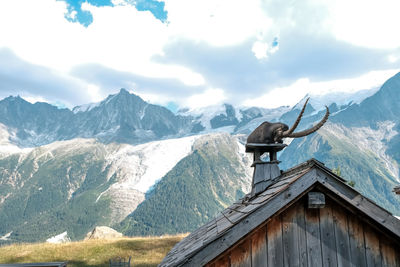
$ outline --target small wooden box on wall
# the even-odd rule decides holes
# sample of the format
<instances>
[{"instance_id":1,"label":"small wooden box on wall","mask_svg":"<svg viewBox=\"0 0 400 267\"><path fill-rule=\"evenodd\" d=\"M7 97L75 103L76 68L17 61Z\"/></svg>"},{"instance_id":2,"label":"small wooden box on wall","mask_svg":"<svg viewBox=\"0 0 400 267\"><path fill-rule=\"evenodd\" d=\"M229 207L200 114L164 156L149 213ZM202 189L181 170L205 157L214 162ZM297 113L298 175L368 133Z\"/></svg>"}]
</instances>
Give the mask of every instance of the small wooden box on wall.
<instances>
[{"instance_id":1,"label":"small wooden box on wall","mask_svg":"<svg viewBox=\"0 0 400 267\"><path fill-rule=\"evenodd\" d=\"M309 192L308 195L308 206L306 206L310 209L317 209L324 208L325 206L325 196L323 193L319 192Z\"/></svg>"}]
</instances>

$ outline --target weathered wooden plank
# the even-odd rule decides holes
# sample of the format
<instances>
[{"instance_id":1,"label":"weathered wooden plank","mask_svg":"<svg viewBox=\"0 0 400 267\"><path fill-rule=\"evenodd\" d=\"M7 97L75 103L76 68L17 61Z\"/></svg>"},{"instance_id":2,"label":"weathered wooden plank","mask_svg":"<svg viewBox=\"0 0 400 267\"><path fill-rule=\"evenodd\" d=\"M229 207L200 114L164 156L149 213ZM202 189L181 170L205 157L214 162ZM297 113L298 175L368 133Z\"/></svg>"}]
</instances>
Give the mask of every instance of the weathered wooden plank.
<instances>
[{"instance_id":1,"label":"weathered wooden plank","mask_svg":"<svg viewBox=\"0 0 400 267\"><path fill-rule=\"evenodd\" d=\"M380 236L380 248L382 259L382 266L393 267L398 267L396 253L400 253L400 251L396 251L395 245L387 240L384 236Z\"/></svg>"},{"instance_id":2,"label":"weathered wooden plank","mask_svg":"<svg viewBox=\"0 0 400 267\"><path fill-rule=\"evenodd\" d=\"M281 216L274 216L267 225L267 240L268 262L268 266L273 267L285 266L284 265L283 255L282 232L282 225Z\"/></svg>"},{"instance_id":3,"label":"weathered wooden plank","mask_svg":"<svg viewBox=\"0 0 400 267\"><path fill-rule=\"evenodd\" d=\"M283 248L284 262L284 266L300 266L300 256L299 247L298 228L296 214L296 210L299 205L297 203L282 213L282 230Z\"/></svg>"},{"instance_id":4,"label":"weathered wooden plank","mask_svg":"<svg viewBox=\"0 0 400 267\"><path fill-rule=\"evenodd\" d=\"M327 198L326 201L326 206L320 210L320 222L321 244L322 254L323 266L337 266L337 254L335 238L334 229L334 225L332 211L332 200Z\"/></svg>"},{"instance_id":5,"label":"weathered wooden plank","mask_svg":"<svg viewBox=\"0 0 400 267\"><path fill-rule=\"evenodd\" d=\"M228 252L227 254L226 254L222 257L221 257L215 261L215 267L230 267L230 256Z\"/></svg>"},{"instance_id":6,"label":"weathered wooden plank","mask_svg":"<svg viewBox=\"0 0 400 267\"><path fill-rule=\"evenodd\" d=\"M323 193L319 192L309 192L308 195L308 208L322 208L324 207L326 203L325 199L325 195Z\"/></svg>"},{"instance_id":7,"label":"weathered wooden plank","mask_svg":"<svg viewBox=\"0 0 400 267\"><path fill-rule=\"evenodd\" d=\"M370 200L361 195L356 191L347 185L340 181L327 175L321 171L318 170L317 173L318 181L320 182L327 188L333 192L338 195L349 203L354 207L362 211L376 221L376 223L384 227L399 237L400 235L400 220L399 220L393 216L387 211Z\"/></svg>"},{"instance_id":8,"label":"weathered wooden plank","mask_svg":"<svg viewBox=\"0 0 400 267\"><path fill-rule=\"evenodd\" d=\"M280 171L278 166L275 164L266 163L262 163L260 164L256 164L253 177L253 182L252 195L256 195L261 192L265 190L267 187L273 183L272 180L280 175Z\"/></svg>"},{"instance_id":9,"label":"weathered wooden plank","mask_svg":"<svg viewBox=\"0 0 400 267\"><path fill-rule=\"evenodd\" d=\"M298 233L298 237L299 257L299 266L305 267L308 266L307 255L306 227L305 216L305 207L304 200L301 199L297 208L296 217L296 218L298 229L297 228Z\"/></svg>"},{"instance_id":10,"label":"weathered wooden plank","mask_svg":"<svg viewBox=\"0 0 400 267\"><path fill-rule=\"evenodd\" d=\"M400 267L400 246L396 246L395 248L396 256L396 266Z\"/></svg>"},{"instance_id":11,"label":"weathered wooden plank","mask_svg":"<svg viewBox=\"0 0 400 267\"><path fill-rule=\"evenodd\" d=\"M230 251L230 261L231 267L251 267L251 241L249 238L244 240L236 246Z\"/></svg>"},{"instance_id":12,"label":"weathered wooden plank","mask_svg":"<svg viewBox=\"0 0 400 267\"><path fill-rule=\"evenodd\" d=\"M271 163L266 162L264 163L258 164L255 166L254 177L254 184L256 184L260 182L270 180L280 176L280 171L278 165L275 163L271 164Z\"/></svg>"},{"instance_id":13,"label":"weathered wooden plank","mask_svg":"<svg viewBox=\"0 0 400 267\"><path fill-rule=\"evenodd\" d=\"M363 227L363 223L356 217L357 216L352 214L348 214L349 239L350 244L351 266L357 267L362 266L366 266L365 249L364 232Z\"/></svg>"},{"instance_id":14,"label":"weathered wooden plank","mask_svg":"<svg viewBox=\"0 0 400 267\"><path fill-rule=\"evenodd\" d=\"M217 231L218 233L222 233L227 229L232 226L232 224L225 216L221 218L219 219L221 220L217 220L216 223Z\"/></svg>"},{"instance_id":15,"label":"weathered wooden plank","mask_svg":"<svg viewBox=\"0 0 400 267\"><path fill-rule=\"evenodd\" d=\"M267 255L267 235L266 226L259 228L256 232L255 232L251 238L252 242L251 253L252 251L252 266L254 267L258 267L267 266L267 260L268 262Z\"/></svg>"},{"instance_id":16,"label":"weathered wooden plank","mask_svg":"<svg viewBox=\"0 0 400 267\"><path fill-rule=\"evenodd\" d=\"M366 257L366 266L371 267L381 267L382 263L380 251L379 238L376 231L369 226L368 225L364 225L364 237L365 241Z\"/></svg>"},{"instance_id":17,"label":"weathered wooden plank","mask_svg":"<svg viewBox=\"0 0 400 267\"><path fill-rule=\"evenodd\" d=\"M350 266L351 259L350 250L350 245L349 241L348 228L347 215L343 209L338 205L332 205L334 228L336 248L337 248L337 260L338 266Z\"/></svg>"},{"instance_id":18,"label":"weathered wooden plank","mask_svg":"<svg viewBox=\"0 0 400 267\"><path fill-rule=\"evenodd\" d=\"M307 256L308 266L313 266L318 267L322 266L322 255L320 239L319 215L319 209L305 209L306 232L307 246Z\"/></svg>"}]
</instances>

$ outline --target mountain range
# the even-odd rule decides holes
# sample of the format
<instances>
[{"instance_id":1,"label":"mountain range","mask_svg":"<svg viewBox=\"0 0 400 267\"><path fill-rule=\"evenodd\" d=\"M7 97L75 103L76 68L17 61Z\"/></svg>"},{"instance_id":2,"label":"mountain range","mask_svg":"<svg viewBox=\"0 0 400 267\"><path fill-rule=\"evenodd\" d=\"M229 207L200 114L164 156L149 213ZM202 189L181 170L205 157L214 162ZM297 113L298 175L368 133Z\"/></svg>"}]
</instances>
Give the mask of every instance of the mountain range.
<instances>
[{"instance_id":1,"label":"mountain range","mask_svg":"<svg viewBox=\"0 0 400 267\"><path fill-rule=\"evenodd\" d=\"M138 144L156 140L186 136L228 126L238 129L254 118L263 117L270 118L274 115L280 115L284 112L285 108L274 110L258 108L251 108L236 110L232 105L226 104L217 107L214 112L201 113L181 110L176 114L164 107L147 103L139 97L122 88L119 93L108 97L100 103L75 107L71 110L65 108L61 109L46 103L39 102L32 104L19 97L10 96L0 101L0 122L9 130L9 142L20 147L34 147L49 144L56 141L69 140L76 138L95 138L99 141L105 143L115 142L119 143Z\"/></svg>"},{"instance_id":2,"label":"mountain range","mask_svg":"<svg viewBox=\"0 0 400 267\"><path fill-rule=\"evenodd\" d=\"M300 112L304 99L292 108L287 106L274 109L267 109L256 107L238 108L228 104L202 109L182 109L175 114L166 108L148 103L124 89L117 94L111 95L99 103L75 107L71 110L58 108L46 103L31 104L20 97L9 97L0 101L0 243L27 241L41 241L66 231L72 240L78 240L97 225L106 225L114 227L128 235L156 235L189 232L208 221L225 207L249 192L252 172L250 158L244 151L246 136L263 121L281 121L291 125ZM300 130L321 119L324 113L324 104L329 106L331 113L329 120L318 132L306 137L287 141L289 145L279 156L281 169L286 169L313 157L323 162L330 168L334 168L359 191L396 215L400 215L400 199L390 191L399 181L400 147L400 112L398 108L400 101L400 73L388 80L380 89L353 95L345 101L334 96L317 97L312 96L299 126Z\"/></svg>"}]
</instances>

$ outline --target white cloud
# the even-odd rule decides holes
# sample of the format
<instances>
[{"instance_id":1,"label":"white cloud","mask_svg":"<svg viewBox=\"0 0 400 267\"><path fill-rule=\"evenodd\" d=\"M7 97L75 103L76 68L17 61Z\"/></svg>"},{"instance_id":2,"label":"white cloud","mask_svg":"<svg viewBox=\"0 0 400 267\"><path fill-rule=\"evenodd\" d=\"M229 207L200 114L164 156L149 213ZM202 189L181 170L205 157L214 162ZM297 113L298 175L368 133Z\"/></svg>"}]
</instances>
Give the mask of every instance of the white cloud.
<instances>
[{"instance_id":1,"label":"white cloud","mask_svg":"<svg viewBox=\"0 0 400 267\"><path fill-rule=\"evenodd\" d=\"M141 91L142 92L130 90L130 92L139 96L145 101L155 104L166 106L167 104L172 102L178 104L182 108L187 107L185 108L196 109L221 104L228 98L223 90L218 88L211 88L199 93L195 93L187 97L179 96L171 96L164 94L145 93Z\"/></svg>"},{"instance_id":2,"label":"white cloud","mask_svg":"<svg viewBox=\"0 0 400 267\"><path fill-rule=\"evenodd\" d=\"M331 24L333 34L339 39L349 42L356 45L374 48L381 48L383 49L400 47L400 34L398 34L400 22L399 9L400 11L400 1L396 0L382 0L378 1L370 0L354 0L350 1L344 0L333 0L328 2L330 11L329 23Z\"/></svg>"},{"instance_id":3,"label":"white cloud","mask_svg":"<svg viewBox=\"0 0 400 267\"><path fill-rule=\"evenodd\" d=\"M364 90L379 87L388 79L399 71L397 68L396 70L374 71L370 72L358 77L352 78L327 81L315 82L307 78L302 78L287 86L272 89L260 97L253 99L248 99L243 102L243 106L257 106L269 108L273 108L285 105L294 105L307 94L316 95L322 95L334 92L352 93Z\"/></svg>"},{"instance_id":4,"label":"white cloud","mask_svg":"<svg viewBox=\"0 0 400 267\"><path fill-rule=\"evenodd\" d=\"M22 98L29 102L33 104L37 102L49 102L48 100L44 98L39 96L35 96L25 95L24 94L20 96L22 97Z\"/></svg>"},{"instance_id":5,"label":"white cloud","mask_svg":"<svg viewBox=\"0 0 400 267\"><path fill-rule=\"evenodd\" d=\"M115 5L126 5L126 0L112 0L111 2Z\"/></svg>"},{"instance_id":6,"label":"white cloud","mask_svg":"<svg viewBox=\"0 0 400 267\"><path fill-rule=\"evenodd\" d=\"M8 49L0 48L0 97L18 94L24 97L37 98L43 98L52 103L62 103L70 107L77 103L84 103L91 100L87 93L87 84L79 79L53 69L40 66L35 64L31 64L18 57Z\"/></svg>"},{"instance_id":7,"label":"white cloud","mask_svg":"<svg viewBox=\"0 0 400 267\"><path fill-rule=\"evenodd\" d=\"M392 63L393 63L397 62L400 58L399 56L395 55L391 54L393 55L389 55L388 57L388 61Z\"/></svg>"},{"instance_id":8,"label":"white cloud","mask_svg":"<svg viewBox=\"0 0 400 267\"><path fill-rule=\"evenodd\" d=\"M396 0L383 0L379 1L373 0L319 0L285 1L267 0L263 2L265 11L272 19L273 23L272 27L274 31L280 32L289 31L306 34L312 36L323 35L327 35L354 45L371 48L387 49L400 48L400 35L397 34L400 23L400 18L399 14L400 6L400 1Z\"/></svg>"},{"instance_id":9,"label":"white cloud","mask_svg":"<svg viewBox=\"0 0 400 267\"><path fill-rule=\"evenodd\" d=\"M243 103L244 106L256 106L268 108L273 108L286 105L293 105L297 103L307 93L310 82L307 78L303 78L298 80L294 83L288 86L284 87L276 88L259 97L245 100Z\"/></svg>"},{"instance_id":10,"label":"white cloud","mask_svg":"<svg viewBox=\"0 0 400 267\"><path fill-rule=\"evenodd\" d=\"M169 24L165 24L158 20L149 12L140 12L132 5L118 5L114 7L96 7L86 3L82 4L82 9L91 12L94 21L86 28L80 24L67 21L64 16L67 11L65 2L50 0L33 1L29 0L0 1L0 4L0 36L0 47L9 47L19 56L32 63L38 64L65 72L77 65L89 63L97 63L121 71L127 71L148 77L167 78L176 78L190 86L204 84L204 77L186 67L173 65L165 65L153 62L152 57L162 54L164 45L173 40L181 38L204 41L214 45L233 45L244 41L267 29L272 22L263 14L257 1L246 3L239 1L182 1L166 1L166 7L169 17Z\"/></svg>"},{"instance_id":11,"label":"white cloud","mask_svg":"<svg viewBox=\"0 0 400 267\"><path fill-rule=\"evenodd\" d=\"M142 98L144 101L149 102L155 104L162 105L166 105L170 102L173 101L173 98L165 96L166 95L147 93L139 92L137 91L129 90L130 93L135 94Z\"/></svg>"},{"instance_id":12,"label":"white cloud","mask_svg":"<svg viewBox=\"0 0 400 267\"><path fill-rule=\"evenodd\" d=\"M277 44L275 45L269 45L267 42L257 41L253 44L252 49L252 51L257 59L266 59L269 55L273 54L279 50L279 46Z\"/></svg>"},{"instance_id":13,"label":"white cloud","mask_svg":"<svg viewBox=\"0 0 400 267\"><path fill-rule=\"evenodd\" d=\"M168 23L163 23L148 12L138 11L134 6L125 4L123 0L113 0L116 6L96 7L84 2L82 9L91 12L94 22L87 27L66 20L67 7L64 1L48 0L1 0L0 5L0 48L6 47L11 49L23 60L48 68L79 85L79 89L86 88L86 95L91 97L90 102L95 102L115 88L103 88L95 81L79 80L70 73L71 69L86 64L95 64L105 66L116 71L130 73L147 78L168 79L176 79L186 85L193 95L188 101L196 107L228 99L230 87L219 84L213 84L202 69L192 63L184 65L174 63L164 64L153 59L164 55L164 48L172 43L184 40L200 45L206 44L214 48L231 48L250 41L253 45L248 48L257 59L266 59L280 48L271 42L275 36L282 36L282 50L274 55L282 57L282 62L298 55L281 53L285 46L295 46L296 43L287 44L284 38L296 34L309 37L322 36L338 39L359 46L387 49L400 48L400 36L397 32L400 24L400 17L397 13L400 8L400 2L396 0L384 0L380 1L362 0L349 1L341 0L307 0L301 1L253 0L249 1L233 0L165 0L165 9L168 13ZM279 90L285 92L292 101L298 101L307 91L314 90L324 92L326 87L336 90L351 83L335 80L325 84L308 80L305 78L267 93L271 88L265 88L267 99L259 100L246 100L245 103L267 103L272 99L276 99L270 103L279 104ZM161 97L142 91L142 95L159 103L173 100L186 103L183 97L166 93ZM237 80L237 69L221 65L224 79ZM266 82L247 74L240 79L254 81L254 87L259 87ZM387 57L387 62L397 63L399 58L395 51L389 51L393 55ZM267 64L268 60L253 63L252 59L246 62L246 69L252 69L257 63ZM210 89L204 93L199 93L201 89L220 87L225 89ZM372 87L375 81L367 81L371 84L356 87ZM216 57L209 61L220 63ZM277 75L288 76L277 71ZM356 80L361 83L368 80ZM69 15L76 17L76 12ZM130 84L135 85L134 79Z\"/></svg>"},{"instance_id":14,"label":"white cloud","mask_svg":"<svg viewBox=\"0 0 400 267\"><path fill-rule=\"evenodd\" d=\"M92 12L94 22L86 28L80 24L67 21L64 16L67 10L64 2L52 0L31 1L27 0L0 1L0 47L9 47L19 56L29 62L55 69L60 72L67 73L75 66L90 63L97 63L119 71L131 72L148 77L165 78L175 78L190 86L204 84L204 77L184 66L159 64L152 61L152 57L158 54L162 54L163 46L167 43L169 36L169 30L167 25L154 18L150 12L138 12L134 6L128 5L121 5L114 7L94 7L87 3L82 4L82 9Z\"/></svg>"},{"instance_id":15,"label":"white cloud","mask_svg":"<svg viewBox=\"0 0 400 267\"><path fill-rule=\"evenodd\" d=\"M0 1L0 31L2 37L0 40L0 46L11 48L17 55L30 62L54 68L62 69L74 63L73 59L76 58L75 51L79 46L79 40L82 35L83 26L66 21L63 14L66 13L66 6L64 2L47 0L31 1L15 0L17 1Z\"/></svg>"},{"instance_id":16,"label":"white cloud","mask_svg":"<svg viewBox=\"0 0 400 267\"><path fill-rule=\"evenodd\" d=\"M215 46L230 46L241 43L251 38L269 31L272 21L262 10L261 1L219 0L221 1L209 0L187 0L183 1L171 0L165 0L165 7L168 12L169 29L172 36L181 37L198 41L203 41Z\"/></svg>"},{"instance_id":17,"label":"white cloud","mask_svg":"<svg viewBox=\"0 0 400 267\"><path fill-rule=\"evenodd\" d=\"M73 11L71 12L66 14L66 15L69 19L74 20L77 18L77 11Z\"/></svg>"},{"instance_id":18,"label":"white cloud","mask_svg":"<svg viewBox=\"0 0 400 267\"><path fill-rule=\"evenodd\" d=\"M253 44L252 49L252 50L257 59L267 58L267 54L269 46L268 43L264 42L257 41Z\"/></svg>"},{"instance_id":19,"label":"white cloud","mask_svg":"<svg viewBox=\"0 0 400 267\"><path fill-rule=\"evenodd\" d=\"M96 85L92 84L88 84L88 92L91 97L91 101L97 102L102 101L104 96L100 94L100 88Z\"/></svg>"},{"instance_id":20,"label":"white cloud","mask_svg":"<svg viewBox=\"0 0 400 267\"><path fill-rule=\"evenodd\" d=\"M219 104L223 102L226 98L224 90L218 88L214 88L212 89L208 89L202 93L193 95L183 101L185 102L180 105L184 107L189 107L193 109Z\"/></svg>"}]
</instances>

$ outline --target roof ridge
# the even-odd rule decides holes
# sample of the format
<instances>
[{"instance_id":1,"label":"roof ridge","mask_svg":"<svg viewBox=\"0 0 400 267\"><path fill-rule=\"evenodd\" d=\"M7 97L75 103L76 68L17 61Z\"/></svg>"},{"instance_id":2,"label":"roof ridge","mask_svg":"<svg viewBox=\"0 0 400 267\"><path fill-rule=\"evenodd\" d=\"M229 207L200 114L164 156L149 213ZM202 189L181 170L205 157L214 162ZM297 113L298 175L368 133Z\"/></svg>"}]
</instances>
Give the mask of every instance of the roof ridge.
<instances>
[{"instance_id":1,"label":"roof ridge","mask_svg":"<svg viewBox=\"0 0 400 267\"><path fill-rule=\"evenodd\" d=\"M290 168L284 171L283 171L281 176L288 175L293 172L295 171L299 171L300 169L304 169L308 167L310 167L314 165L324 166L324 163L323 163L319 161L314 158L312 158L308 160Z\"/></svg>"}]
</instances>

